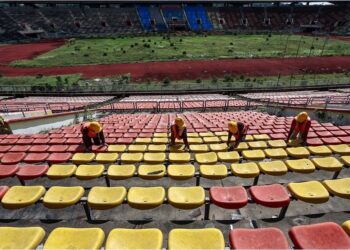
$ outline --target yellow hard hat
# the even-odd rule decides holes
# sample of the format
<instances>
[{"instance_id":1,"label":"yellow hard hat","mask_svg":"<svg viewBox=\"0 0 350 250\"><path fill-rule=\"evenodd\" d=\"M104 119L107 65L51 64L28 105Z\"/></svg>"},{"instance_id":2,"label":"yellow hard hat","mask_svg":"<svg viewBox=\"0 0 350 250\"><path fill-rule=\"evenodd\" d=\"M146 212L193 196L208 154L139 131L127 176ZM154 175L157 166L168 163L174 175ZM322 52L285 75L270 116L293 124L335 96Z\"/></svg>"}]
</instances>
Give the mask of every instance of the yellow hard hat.
<instances>
[{"instance_id":1,"label":"yellow hard hat","mask_svg":"<svg viewBox=\"0 0 350 250\"><path fill-rule=\"evenodd\" d=\"M298 123L302 123L308 119L308 117L309 117L307 112L300 112L295 118Z\"/></svg>"},{"instance_id":2,"label":"yellow hard hat","mask_svg":"<svg viewBox=\"0 0 350 250\"><path fill-rule=\"evenodd\" d=\"M102 128L102 126L97 122L90 122L88 125L88 127L96 133L97 133L101 132Z\"/></svg>"},{"instance_id":3,"label":"yellow hard hat","mask_svg":"<svg viewBox=\"0 0 350 250\"><path fill-rule=\"evenodd\" d=\"M175 120L175 124L181 128L186 126L185 125L183 118L179 117L176 117Z\"/></svg>"},{"instance_id":4,"label":"yellow hard hat","mask_svg":"<svg viewBox=\"0 0 350 250\"><path fill-rule=\"evenodd\" d=\"M229 131L233 134L236 134L238 132L238 128L237 123L236 121L230 121L228 124Z\"/></svg>"}]
</instances>

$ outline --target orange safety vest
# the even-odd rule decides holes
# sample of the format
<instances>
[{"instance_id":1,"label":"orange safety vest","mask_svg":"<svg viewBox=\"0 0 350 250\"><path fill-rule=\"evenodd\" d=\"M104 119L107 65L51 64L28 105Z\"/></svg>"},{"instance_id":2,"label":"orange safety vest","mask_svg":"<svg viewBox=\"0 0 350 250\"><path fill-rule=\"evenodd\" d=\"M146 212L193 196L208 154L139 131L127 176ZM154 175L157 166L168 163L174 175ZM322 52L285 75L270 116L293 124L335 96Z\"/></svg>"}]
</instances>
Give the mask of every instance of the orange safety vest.
<instances>
[{"instance_id":1,"label":"orange safety vest","mask_svg":"<svg viewBox=\"0 0 350 250\"><path fill-rule=\"evenodd\" d=\"M305 132L307 123L311 120L308 118L307 120L302 123L300 123L296 122L296 125L294 131L297 133L303 133Z\"/></svg>"},{"instance_id":2,"label":"orange safety vest","mask_svg":"<svg viewBox=\"0 0 350 250\"><path fill-rule=\"evenodd\" d=\"M179 130L176 124L173 124L171 127L172 132L175 138L177 139L181 139L180 135L179 131L180 133L180 128Z\"/></svg>"},{"instance_id":3,"label":"orange safety vest","mask_svg":"<svg viewBox=\"0 0 350 250\"><path fill-rule=\"evenodd\" d=\"M93 138L95 138L97 135L97 133L96 133L86 125L83 125L81 129L82 134L85 128L88 130L88 137Z\"/></svg>"}]
</instances>

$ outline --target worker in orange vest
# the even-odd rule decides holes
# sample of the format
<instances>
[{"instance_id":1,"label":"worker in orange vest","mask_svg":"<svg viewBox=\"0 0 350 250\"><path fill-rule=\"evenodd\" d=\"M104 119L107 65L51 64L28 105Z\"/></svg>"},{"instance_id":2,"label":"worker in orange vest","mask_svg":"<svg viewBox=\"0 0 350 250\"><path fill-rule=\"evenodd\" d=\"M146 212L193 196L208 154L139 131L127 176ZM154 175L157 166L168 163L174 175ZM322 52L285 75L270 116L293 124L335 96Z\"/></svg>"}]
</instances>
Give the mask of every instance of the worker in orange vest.
<instances>
[{"instance_id":1,"label":"worker in orange vest","mask_svg":"<svg viewBox=\"0 0 350 250\"><path fill-rule=\"evenodd\" d=\"M235 148L239 145L240 142L244 141L245 137L249 127L249 125L245 125L245 124L241 122L231 121L228 124L228 135L227 146L229 147L229 151L233 150ZM230 146L232 136L236 137L235 138L235 140L234 144Z\"/></svg>"},{"instance_id":2,"label":"worker in orange vest","mask_svg":"<svg viewBox=\"0 0 350 250\"><path fill-rule=\"evenodd\" d=\"M289 140L293 140L298 139L300 144L305 145L306 145L307 137L309 130L311 126L311 120L307 112L301 112L293 119L289 133L287 139L287 143Z\"/></svg>"},{"instance_id":3,"label":"worker in orange vest","mask_svg":"<svg viewBox=\"0 0 350 250\"><path fill-rule=\"evenodd\" d=\"M81 130L83 141L83 142L87 151L91 151L92 147L93 144L97 145L101 145L108 146L105 142L105 138L103 133L103 129L101 124L97 122L89 122L82 124L81 129Z\"/></svg>"},{"instance_id":4,"label":"worker in orange vest","mask_svg":"<svg viewBox=\"0 0 350 250\"><path fill-rule=\"evenodd\" d=\"M182 139L183 139L185 146L185 150L189 150L189 146L187 136L187 129L184 120L180 117L176 117L174 122L171 126L171 142L170 146L174 146L175 144L175 139L181 140Z\"/></svg>"}]
</instances>

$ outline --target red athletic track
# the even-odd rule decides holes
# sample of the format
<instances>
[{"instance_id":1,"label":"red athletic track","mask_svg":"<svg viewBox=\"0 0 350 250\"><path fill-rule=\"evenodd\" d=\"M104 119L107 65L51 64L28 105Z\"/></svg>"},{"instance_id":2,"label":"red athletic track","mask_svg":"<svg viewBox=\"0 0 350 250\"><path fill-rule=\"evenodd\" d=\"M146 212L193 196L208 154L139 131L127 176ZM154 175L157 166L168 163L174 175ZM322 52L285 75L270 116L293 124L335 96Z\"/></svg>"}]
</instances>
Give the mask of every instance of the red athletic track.
<instances>
[{"instance_id":1,"label":"red athletic track","mask_svg":"<svg viewBox=\"0 0 350 250\"><path fill-rule=\"evenodd\" d=\"M34 43L21 44L9 45L0 46L0 64L7 64L15 60L26 59L30 59L54 49L63 45L65 41L61 40L49 40L51 41L46 41Z\"/></svg>"},{"instance_id":2,"label":"red athletic track","mask_svg":"<svg viewBox=\"0 0 350 250\"><path fill-rule=\"evenodd\" d=\"M139 81L148 79L161 80L167 77L173 80L195 79L199 78L203 79L212 77L213 75L218 76L224 76L225 74L246 75L282 75L312 73L328 73L350 71L350 56L336 56L334 57L320 57L298 58L245 59L206 60L198 61L180 61L152 62L125 64L95 65L91 65L64 67L32 68L22 68L0 65L0 73L4 76L21 76L30 75L34 76L38 74L48 75L67 74L81 73L84 78L101 77L130 73L134 81Z\"/></svg>"}]
</instances>

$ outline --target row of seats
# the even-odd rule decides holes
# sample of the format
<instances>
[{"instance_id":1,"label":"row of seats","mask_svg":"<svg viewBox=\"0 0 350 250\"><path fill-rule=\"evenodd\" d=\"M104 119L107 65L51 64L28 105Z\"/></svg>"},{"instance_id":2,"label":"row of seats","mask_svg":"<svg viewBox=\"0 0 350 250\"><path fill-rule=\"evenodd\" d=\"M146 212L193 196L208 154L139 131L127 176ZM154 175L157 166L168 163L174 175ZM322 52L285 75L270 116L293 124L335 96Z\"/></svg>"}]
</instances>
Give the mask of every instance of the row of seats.
<instances>
[{"instance_id":1,"label":"row of seats","mask_svg":"<svg viewBox=\"0 0 350 250\"><path fill-rule=\"evenodd\" d=\"M104 249L163 249L163 234L161 230L155 228L137 229L115 228L110 231L105 243L105 232L100 228L66 228L60 227L54 229L49 235L42 249L99 249L104 245ZM345 221L341 227L337 224L333 222L329 222L307 225L295 226L290 229L288 233L291 240L295 248L300 249L350 249L350 241L348 234L350 235L350 221ZM286 237L280 229L273 227L268 228L235 228L229 231L229 241L231 249L291 249ZM225 240L222 232L215 228L189 229L180 228L170 230L167 241L167 249L225 249ZM36 249L45 237L45 232L43 228L39 227L0 227L0 235L6 235L6 237L1 237L0 248L5 249Z\"/></svg>"},{"instance_id":2,"label":"row of seats","mask_svg":"<svg viewBox=\"0 0 350 250\"><path fill-rule=\"evenodd\" d=\"M138 209L152 209L157 207L166 202L179 209L193 209L203 206L206 200L205 189L199 186L185 187L169 187L166 194L165 188L159 186L153 187L132 187L127 191L125 187L118 187L93 187L88 194L87 203L90 208L99 210L110 209L116 207L126 201L132 207ZM290 200L289 192L296 199L307 203L318 204L327 202L331 195L346 199L350 199L350 178L342 178L344 179L326 180L322 182L312 181L288 184L288 193L286 188L280 184L275 184L260 186L253 186L248 190L255 203L272 208L288 207ZM1 186L1 203L4 208L9 209L17 209L26 207L35 204L43 197L43 203L45 207L55 209L68 207L78 203L84 195L84 188L80 186L71 186L69 187L57 186L50 187L47 192L43 186L13 186L9 188L6 186ZM228 209L238 209L244 207L248 202L248 197L247 192L242 186L222 187L215 186L210 188L210 201L220 207Z\"/></svg>"}]
</instances>

